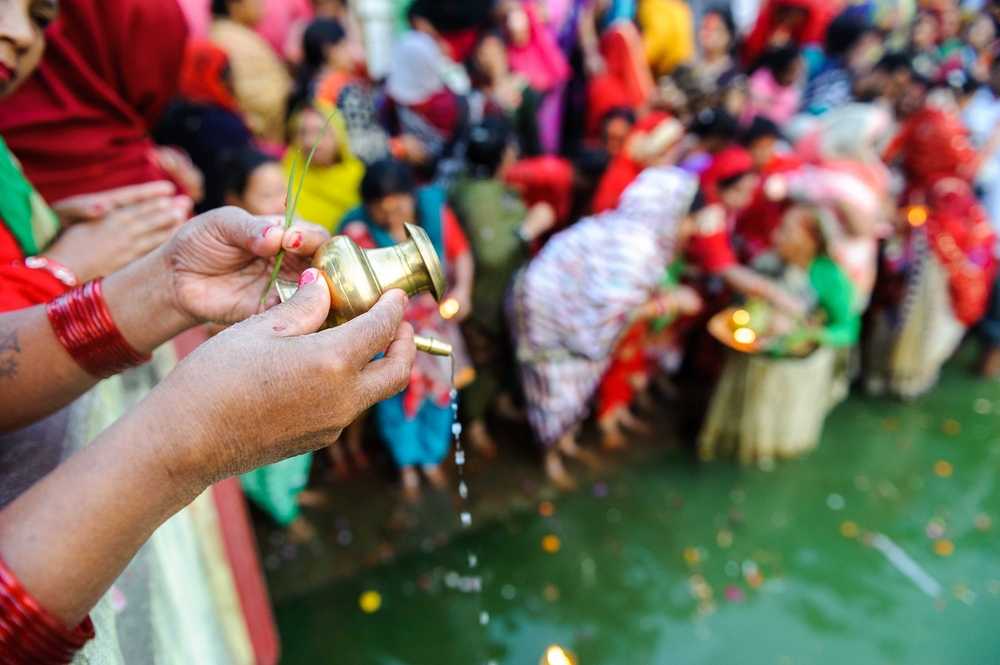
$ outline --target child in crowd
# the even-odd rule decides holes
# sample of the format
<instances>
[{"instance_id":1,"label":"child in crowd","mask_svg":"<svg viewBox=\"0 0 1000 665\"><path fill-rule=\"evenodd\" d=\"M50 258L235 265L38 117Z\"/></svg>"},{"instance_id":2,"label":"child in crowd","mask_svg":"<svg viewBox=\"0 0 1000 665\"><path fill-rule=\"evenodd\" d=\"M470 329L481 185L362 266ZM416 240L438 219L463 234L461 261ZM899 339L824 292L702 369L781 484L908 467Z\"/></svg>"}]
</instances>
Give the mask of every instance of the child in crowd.
<instances>
[{"instance_id":1,"label":"child in crowd","mask_svg":"<svg viewBox=\"0 0 1000 665\"><path fill-rule=\"evenodd\" d=\"M391 246L407 240L406 223L420 224L428 234L449 275L451 288L445 300L453 300L456 310L452 318L445 318L429 293L411 299L405 316L418 334L429 335L453 344L456 352L451 360L418 353L408 389L403 394L377 404L374 411L376 425L400 469L403 495L412 501L419 497L421 472L435 488L447 488L447 478L441 465L450 447L452 418L450 394L453 386L458 390L470 382L475 374L465 361L458 324L471 314L473 286L473 258L466 236L446 203L445 193L436 186L417 187L411 169L400 161L386 160L372 165L363 178L360 189L362 205L345 215L339 230L366 249Z\"/></svg>"}]
</instances>

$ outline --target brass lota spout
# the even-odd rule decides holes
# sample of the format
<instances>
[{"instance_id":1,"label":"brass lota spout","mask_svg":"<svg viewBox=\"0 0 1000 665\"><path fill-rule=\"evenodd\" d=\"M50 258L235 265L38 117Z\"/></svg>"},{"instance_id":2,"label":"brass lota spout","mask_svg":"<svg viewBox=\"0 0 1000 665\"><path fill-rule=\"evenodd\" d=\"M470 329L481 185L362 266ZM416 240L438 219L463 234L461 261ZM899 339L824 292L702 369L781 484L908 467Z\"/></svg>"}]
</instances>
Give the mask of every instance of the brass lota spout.
<instances>
[{"instance_id":1,"label":"brass lota spout","mask_svg":"<svg viewBox=\"0 0 1000 665\"><path fill-rule=\"evenodd\" d=\"M347 236L335 236L321 246L313 258L312 264L325 277L331 296L331 307L326 326L331 327L343 324L371 309L385 291L398 288L412 296L429 291L438 302L444 296L445 282L439 258L426 232L418 226L406 223L405 227L409 240L391 247L364 251ZM450 344L433 338L417 336L414 339L417 349L433 355L450 356L453 350ZM279 280L276 287L283 303L298 289L296 284Z\"/></svg>"}]
</instances>

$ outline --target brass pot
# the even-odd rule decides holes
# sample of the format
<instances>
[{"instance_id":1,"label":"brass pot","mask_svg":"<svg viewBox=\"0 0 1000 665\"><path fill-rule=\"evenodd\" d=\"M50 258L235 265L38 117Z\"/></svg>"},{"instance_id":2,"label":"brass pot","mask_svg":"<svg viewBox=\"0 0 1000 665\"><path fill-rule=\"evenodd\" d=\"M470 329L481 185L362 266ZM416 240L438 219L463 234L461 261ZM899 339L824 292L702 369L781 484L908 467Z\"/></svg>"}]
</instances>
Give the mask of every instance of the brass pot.
<instances>
[{"instance_id":1,"label":"brass pot","mask_svg":"<svg viewBox=\"0 0 1000 665\"><path fill-rule=\"evenodd\" d=\"M389 247L371 250L363 250L349 237L342 235L335 236L321 246L313 257L312 265L325 277L331 296L331 305L327 325L331 327L343 324L371 309L385 291L399 288L411 296L429 291L439 302L445 293L445 279L439 258L425 230L413 224L405 224L408 241ZM448 356L453 352L450 344L432 338L417 336L415 342L418 349L435 355ZM279 280L276 284L280 299L285 302L297 289L297 284Z\"/></svg>"}]
</instances>

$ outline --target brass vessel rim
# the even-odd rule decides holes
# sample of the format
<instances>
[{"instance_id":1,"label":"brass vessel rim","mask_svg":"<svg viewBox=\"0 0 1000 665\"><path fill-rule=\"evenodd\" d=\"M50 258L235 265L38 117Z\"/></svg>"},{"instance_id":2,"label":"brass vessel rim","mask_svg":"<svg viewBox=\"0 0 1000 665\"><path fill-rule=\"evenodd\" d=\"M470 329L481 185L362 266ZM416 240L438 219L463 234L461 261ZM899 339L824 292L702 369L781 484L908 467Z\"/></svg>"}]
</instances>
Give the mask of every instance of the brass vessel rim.
<instances>
[{"instance_id":1,"label":"brass vessel rim","mask_svg":"<svg viewBox=\"0 0 1000 665\"><path fill-rule=\"evenodd\" d=\"M405 228L407 234L414 243L430 275L434 299L439 301L445 296L445 282L441 263L437 253L428 235L424 229L414 224L406 223Z\"/></svg>"}]
</instances>

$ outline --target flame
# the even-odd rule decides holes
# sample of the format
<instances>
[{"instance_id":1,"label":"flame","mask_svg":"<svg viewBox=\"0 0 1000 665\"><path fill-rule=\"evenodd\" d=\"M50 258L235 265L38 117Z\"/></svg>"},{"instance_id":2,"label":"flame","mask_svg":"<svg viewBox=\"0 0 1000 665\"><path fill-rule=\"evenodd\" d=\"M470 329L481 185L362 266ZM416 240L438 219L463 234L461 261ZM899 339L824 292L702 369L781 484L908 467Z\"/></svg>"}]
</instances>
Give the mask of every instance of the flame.
<instances>
[{"instance_id":1,"label":"flame","mask_svg":"<svg viewBox=\"0 0 1000 665\"><path fill-rule=\"evenodd\" d=\"M461 307L458 301L453 298L448 298L439 305L439 312L442 317L447 320L454 318L460 311Z\"/></svg>"},{"instance_id":2,"label":"flame","mask_svg":"<svg viewBox=\"0 0 1000 665\"><path fill-rule=\"evenodd\" d=\"M756 341L757 337L756 333L752 329L745 327L739 327L733 333L733 337L736 342L743 345L751 345Z\"/></svg>"},{"instance_id":3,"label":"flame","mask_svg":"<svg viewBox=\"0 0 1000 665\"><path fill-rule=\"evenodd\" d=\"M743 309L739 309L734 311L731 318L734 324L739 327L746 327L750 322L751 318L749 312Z\"/></svg>"},{"instance_id":4,"label":"flame","mask_svg":"<svg viewBox=\"0 0 1000 665\"><path fill-rule=\"evenodd\" d=\"M926 206L911 206L907 212L907 220L910 225L914 227L922 226L928 220L928 212Z\"/></svg>"},{"instance_id":5,"label":"flame","mask_svg":"<svg viewBox=\"0 0 1000 665\"><path fill-rule=\"evenodd\" d=\"M547 648L542 665L576 665L576 660L572 655L560 646L553 645Z\"/></svg>"}]
</instances>

